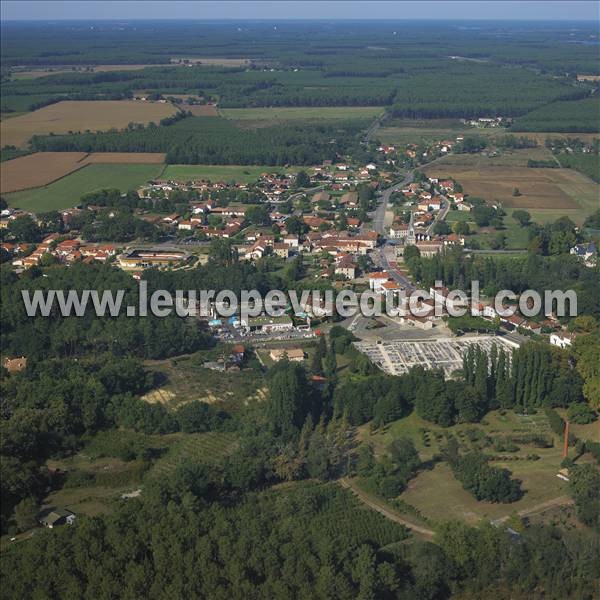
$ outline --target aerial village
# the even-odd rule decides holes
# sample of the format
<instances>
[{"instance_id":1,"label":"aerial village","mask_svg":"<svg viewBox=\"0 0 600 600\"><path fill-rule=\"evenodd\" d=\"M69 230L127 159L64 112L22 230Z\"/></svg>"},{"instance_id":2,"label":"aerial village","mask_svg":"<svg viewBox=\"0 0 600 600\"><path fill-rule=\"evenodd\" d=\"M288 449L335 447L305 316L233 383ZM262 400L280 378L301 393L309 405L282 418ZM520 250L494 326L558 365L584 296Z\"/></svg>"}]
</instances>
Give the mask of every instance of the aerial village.
<instances>
[{"instance_id":1,"label":"aerial village","mask_svg":"<svg viewBox=\"0 0 600 600\"><path fill-rule=\"evenodd\" d=\"M110 222L122 218L116 203L99 194L55 215L38 215L8 208L2 210L0 228L7 230L11 222L26 218L41 227L52 217L57 227L37 245L13 243L7 235L0 249L18 272L34 267L99 261L114 264L140 281L145 269L193 269L209 261L212 240L224 240L239 261L279 260L283 265L301 260L306 282L359 292L369 290L387 298L410 294L419 284L412 280L403 256L407 248L417 248L419 256L430 257L455 247L469 253L463 228L446 224L448 212L471 213L480 201L465 194L459 181L426 176L418 171L403 178L401 168L423 164L449 153L463 138L436 141L425 148L408 143L403 149L383 144L377 147L377 161L360 165L347 156L299 171L289 170L262 173L254 183L200 180L182 181L156 179L116 200L130 199L131 217L140 227L125 241L97 238L110 229ZM442 340L439 348L426 343L418 361L441 366L447 370L457 366L462 348L450 340L455 333L448 328L448 307L455 306L445 287L429 290L431 298L420 303L418 314L412 314L404 298L395 317L377 319L360 316L344 324L362 340L357 346L382 369L391 373L404 373L412 364L398 358L412 351L397 346L413 329L432 340ZM310 295L300 315L265 316L219 319L212 305L204 323L215 337L228 342L314 339L321 327L333 318L331 309ZM497 314L491 299L473 303L471 314L486 321L482 333L514 332L514 339L503 337L503 343L519 345L519 335L544 335L552 345L567 347L573 338L552 315L533 321L516 314L506 317ZM594 244L580 244L570 249L587 267L595 265L597 252ZM271 359L303 360L304 352L297 346L281 352L274 350ZM238 360L231 358L206 365L213 369L236 368Z\"/></svg>"}]
</instances>

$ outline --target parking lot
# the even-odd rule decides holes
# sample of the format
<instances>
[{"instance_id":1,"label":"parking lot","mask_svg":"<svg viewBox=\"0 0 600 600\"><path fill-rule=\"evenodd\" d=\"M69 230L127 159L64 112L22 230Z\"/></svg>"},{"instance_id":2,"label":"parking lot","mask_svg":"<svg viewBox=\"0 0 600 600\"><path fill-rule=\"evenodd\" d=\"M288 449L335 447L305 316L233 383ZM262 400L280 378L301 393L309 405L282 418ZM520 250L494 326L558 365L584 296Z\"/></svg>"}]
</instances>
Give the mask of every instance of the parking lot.
<instances>
[{"instance_id":1,"label":"parking lot","mask_svg":"<svg viewBox=\"0 0 600 600\"><path fill-rule=\"evenodd\" d=\"M429 369L442 368L447 376L462 367L463 357L468 347L472 345L477 345L489 352L494 344L499 348L510 350L518 346L500 337L488 336L477 336L475 337L449 338L439 338L435 340L419 341L402 340L373 342L367 341L355 342L356 348L365 354L371 361L385 372L394 375L400 375L407 372L411 367L419 365Z\"/></svg>"}]
</instances>

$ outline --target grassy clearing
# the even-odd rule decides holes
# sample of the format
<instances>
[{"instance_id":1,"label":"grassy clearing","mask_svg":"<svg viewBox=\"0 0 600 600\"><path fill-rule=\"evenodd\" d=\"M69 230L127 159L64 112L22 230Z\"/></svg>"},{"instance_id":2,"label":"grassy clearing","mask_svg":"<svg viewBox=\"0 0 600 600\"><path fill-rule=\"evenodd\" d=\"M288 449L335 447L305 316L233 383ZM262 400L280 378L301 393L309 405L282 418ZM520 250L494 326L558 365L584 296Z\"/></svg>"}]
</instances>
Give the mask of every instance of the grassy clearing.
<instances>
[{"instance_id":1,"label":"grassy clearing","mask_svg":"<svg viewBox=\"0 0 600 600\"><path fill-rule=\"evenodd\" d=\"M262 173L283 173L301 169L301 166L295 169L291 167L286 169L279 167L268 166L228 165L167 165L161 176L162 179L181 181L200 180L221 181L243 183L247 183L256 181Z\"/></svg>"},{"instance_id":2,"label":"grassy clearing","mask_svg":"<svg viewBox=\"0 0 600 600\"><path fill-rule=\"evenodd\" d=\"M241 108L219 109L220 114L226 118L234 120L245 120L252 121L256 120L279 121L295 120L318 119L334 119L375 118L383 113L383 107L357 107L297 107L257 108Z\"/></svg>"},{"instance_id":3,"label":"grassy clearing","mask_svg":"<svg viewBox=\"0 0 600 600\"><path fill-rule=\"evenodd\" d=\"M525 493L522 499L512 504L496 504L476 501L470 493L466 492L455 478L449 466L440 462L431 470L420 473L409 485L407 490L400 495L400 499L418 508L424 516L434 521L442 518L459 518L474 524L482 519L494 519L506 516L515 511L526 511L538 505L567 494L567 484L555 476L562 460L560 440L553 435L554 446L550 448L540 448L522 444L516 453L498 452L491 447L483 447L484 452L489 455L506 457L538 455L540 460L495 460L491 464L510 470L515 477L521 480ZM546 417L542 412L527 417L508 412L503 415L493 410L480 424L464 424L443 428L423 420L414 413L405 418L391 424L382 432L370 433L364 428L361 432L362 440L371 442L380 456L394 438L407 437L413 440L423 459L427 460L442 450L451 434L457 439L464 451L480 447L484 436L492 437L534 433L552 436Z\"/></svg>"},{"instance_id":4,"label":"grassy clearing","mask_svg":"<svg viewBox=\"0 0 600 600\"><path fill-rule=\"evenodd\" d=\"M163 169L162 165L128 164L90 164L67 176L44 187L7 194L6 199L11 206L31 211L42 212L67 208L77 205L84 194L105 188L117 188L123 191L135 189L150 179L157 177Z\"/></svg>"}]
</instances>

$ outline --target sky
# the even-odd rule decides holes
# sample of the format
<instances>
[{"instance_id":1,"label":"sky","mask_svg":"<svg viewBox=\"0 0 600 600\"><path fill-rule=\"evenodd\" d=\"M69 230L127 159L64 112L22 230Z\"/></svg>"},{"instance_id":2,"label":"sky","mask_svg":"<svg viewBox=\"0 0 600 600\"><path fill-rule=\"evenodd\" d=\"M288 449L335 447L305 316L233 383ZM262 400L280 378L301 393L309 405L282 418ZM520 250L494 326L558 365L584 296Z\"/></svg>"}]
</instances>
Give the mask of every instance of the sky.
<instances>
[{"instance_id":1,"label":"sky","mask_svg":"<svg viewBox=\"0 0 600 600\"><path fill-rule=\"evenodd\" d=\"M506 20L571 20L600 21L600 2L596 0L527 0L523 1L499 0L478 0L464 1L442 0L398 1L363 0L359 1L331 0L296 1L292 0L264 1L244 0L232 1L130 0L1 0L1 20L89 20L112 19L124 20L143 19L225 19L232 20L255 19L417 19L454 20L477 19Z\"/></svg>"}]
</instances>

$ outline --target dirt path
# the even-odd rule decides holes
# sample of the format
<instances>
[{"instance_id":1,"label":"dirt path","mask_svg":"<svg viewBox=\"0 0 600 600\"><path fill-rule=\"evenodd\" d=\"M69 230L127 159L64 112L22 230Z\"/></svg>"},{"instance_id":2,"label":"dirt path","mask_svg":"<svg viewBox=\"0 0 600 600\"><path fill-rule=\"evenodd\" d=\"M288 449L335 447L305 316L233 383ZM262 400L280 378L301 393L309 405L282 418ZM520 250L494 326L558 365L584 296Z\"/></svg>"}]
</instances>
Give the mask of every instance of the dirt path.
<instances>
[{"instance_id":1,"label":"dirt path","mask_svg":"<svg viewBox=\"0 0 600 600\"><path fill-rule=\"evenodd\" d=\"M574 504L573 499L567 496L562 496L555 498L526 509L517 512L519 517L525 517L533 515L553 507L560 506L569 506ZM495 524L503 523L509 519L511 515L508 515L492 521Z\"/></svg>"},{"instance_id":2,"label":"dirt path","mask_svg":"<svg viewBox=\"0 0 600 600\"><path fill-rule=\"evenodd\" d=\"M401 524L407 527L417 534L431 540L434 534L433 530L417 525L401 516L373 498L368 495L358 487L351 479L345 477L338 480L341 486L352 491L362 503L381 514L385 517L393 521Z\"/></svg>"}]
</instances>

